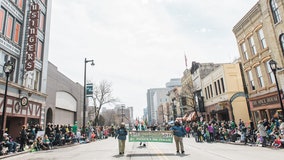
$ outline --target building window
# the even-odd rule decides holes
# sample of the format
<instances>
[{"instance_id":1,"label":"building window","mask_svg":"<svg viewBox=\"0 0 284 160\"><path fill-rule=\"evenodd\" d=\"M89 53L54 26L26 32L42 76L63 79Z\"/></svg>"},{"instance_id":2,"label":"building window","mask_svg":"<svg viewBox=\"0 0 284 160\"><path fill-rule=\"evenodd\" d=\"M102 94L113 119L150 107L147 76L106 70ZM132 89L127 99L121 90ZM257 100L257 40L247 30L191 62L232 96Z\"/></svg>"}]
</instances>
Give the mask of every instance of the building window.
<instances>
[{"instance_id":1,"label":"building window","mask_svg":"<svg viewBox=\"0 0 284 160\"><path fill-rule=\"evenodd\" d=\"M23 0L17 0L17 5L21 11L23 8Z\"/></svg>"},{"instance_id":2,"label":"building window","mask_svg":"<svg viewBox=\"0 0 284 160\"><path fill-rule=\"evenodd\" d=\"M37 48L37 52L36 56L38 60L42 60L42 54L43 46L41 41L39 40L38 39Z\"/></svg>"},{"instance_id":3,"label":"building window","mask_svg":"<svg viewBox=\"0 0 284 160\"><path fill-rule=\"evenodd\" d=\"M205 86L205 93L206 99L208 99L207 88Z\"/></svg>"},{"instance_id":4,"label":"building window","mask_svg":"<svg viewBox=\"0 0 284 160\"><path fill-rule=\"evenodd\" d=\"M40 16L39 25L39 29L44 32L45 16L41 11Z\"/></svg>"},{"instance_id":5,"label":"building window","mask_svg":"<svg viewBox=\"0 0 284 160\"><path fill-rule=\"evenodd\" d=\"M260 66L258 66L256 67L256 71L258 79L258 80L260 87L264 87L264 83L263 76L262 75Z\"/></svg>"},{"instance_id":6,"label":"building window","mask_svg":"<svg viewBox=\"0 0 284 160\"><path fill-rule=\"evenodd\" d=\"M211 98L209 86L207 86L208 98L210 99Z\"/></svg>"},{"instance_id":7,"label":"building window","mask_svg":"<svg viewBox=\"0 0 284 160\"><path fill-rule=\"evenodd\" d=\"M242 42L241 47L242 51L244 59L244 60L248 60L248 53L244 42L243 44Z\"/></svg>"},{"instance_id":8,"label":"building window","mask_svg":"<svg viewBox=\"0 0 284 160\"><path fill-rule=\"evenodd\" d=\"M13 39L16 44L19 44L19 39L21 28L21 24L18 22L15 23L14 37Z\"/></svg>"},{"instance_id":9,"label":"building window","mask_svg":"<svg viewBox=\"0 0 284 160\"><path fill-rule=\"evenodd\" d=\"M34 81L34 85L33 89L39 91L39 89L40 83L39 85L40 81L40 72L36 70L35 71Z\"/></svg>"},{"instance_id":10,"label":"building window","mask_svg":"<svg viewBox=\"0 0 284 160\"><path fill-rule=\"evenodd\" d=\"M2 8L0 8L0 32L3 33L4 25L5 24L4 21L5 23L5 19L6 11Z\"/></svg>"},{"instance_id":11,"label":"building window","mask_svg":"<svg viewBox=\"0 0 284 160\"><path fill-rule=\"evenodd\" d=\"M281 20L280 14L278 6L276 2L276 0L270 0L270 5L273 17L274 23L275 24L279 23Z\"/></svg>"},{"instance_id":12,"label":"building window","mask_svg":"<svg viewBox=\"0 0 284 160\"><path fill-rule=\"evenodd\" d=\"M221 78L221 84L223 93L225 93L225 87L223 78Z\"/></svg>"},{"instance_id":13,"label":"building window","mask_svg":"<svg viewBox=\"0 0 284 160\"><path fill-rule=\"evenodd\" d=\"M252 74L252 73L251 69L249 72L248 70L248 76L250 84L251 90L255 90L255 85Z\"/></svg>"},{"instance_id":14,"label":"building window","mask_svg":"<svg viewBox=\"0 0 284 160\"><path fill-rule=\"evenodd\" d=\"M0 69L1 67L0 72L0 77L4 78L5 77L6 77L4 72L3 69L4 64L9 60L14 64L14 69L13 73L9 75L9 81L15 82L16 78L14 77L16 72L17 66L16 68L17 64L16 65L17 61L14 57L10 56L3 51L0 51Z\"/></svg>"},{"instance_id":15,"label":"building window","mask_svg":"<svg viewBox=\"0 0 284 160\"><path fill-rule=\"evenodd\" d=\"M270 67L269 61L266 62L266 67L268 75L269 79L270 77L270 81L272 84L276 83L275 77L273 72L272 71Z\"/></svg>"},{"instance_id":16,"label":"building window","mask_svg":"<svg viewBox=\"0 0 284 160\"><path fill-rule=\"evenodd\" d=\"M263 31L261 28L258 32L258 36L261 44L262 49L268 48L267 47L267 46Z\"/></svg>"},{"instance_id":17,"label":"building window","mask_svg":"<svg viewBox=\"0 0 284 160\"><path fill-rule=\"evenodd\" d=\"M4 67L5 61L6 63L8 59L8 55L4 54L1 50L0 52L0 69L1 67L0 72L0 77L3 77L4 79L5 75L5 74L3 70L3 65Z\"/></svg>"},{"instance_id":18,"label":"building window","mask_svg":"<svg viewBox=\"0 0 284 160\"><path fill-rule=\"evenodd\" d=\"M280 43L282 51L283 56L284 54L284 33L282 33L279 38L280 39Z\"/></svg>"},{"instance_id":19,"label":"building window","mask_svg":"<svg viewBox=\"0 0 284 160\"><path fill-rule=\"evenodd\" d=\"M249 40L251 51L253 54L254 55L258 54L257 53L257 52L254 40L252 36L249 38Z\"/></svg>"},{"instance_id":20,"label":"building window","mask_svg":"<svg viewBox=\"0 0 284 160\"><path fill-rule=\"evenodd\" d=\"M215 94L218 95L218 91L216 81L214 82Z\"/></svg>"},{"instance_id":21,"label":"building window","mask_svg":"<svg viewBox=\"0 0 284 160\"><path fill-rule=\"evenodd\" d=\"M211 97L213 97L213 91L211 83L210 85L210 89Z\"/></svg>"},{"instance_id":22,"label":"building window","mask_svg":"<svg viewBox=\"0 0 284 160\"><path fill-rule=\"evenodd\" d=\"M219 94L221 94L221 91L220 80L217 80L218 90L219 90Z\"/></svg>"},{"instance_id":23,"label":"building window","mask_svg":"<svg viewBox=\"0 0 284 160\"><path fill-rule=\"evenodd\" d=\"M41 1L45 6L46 4L46 0L41 0Z\"/></svg>"},{"instance_id":24,"label":"building window","mask_svg":"<svg viewBox=\"0 0 284 160\"><path fill-rule=\"evenodd\" d=\"M5 35L10 39L11 39L13 25L13 21L15 19L10 15L9 15L7 20L6 33Z\"/></svg>"}]
</instances>

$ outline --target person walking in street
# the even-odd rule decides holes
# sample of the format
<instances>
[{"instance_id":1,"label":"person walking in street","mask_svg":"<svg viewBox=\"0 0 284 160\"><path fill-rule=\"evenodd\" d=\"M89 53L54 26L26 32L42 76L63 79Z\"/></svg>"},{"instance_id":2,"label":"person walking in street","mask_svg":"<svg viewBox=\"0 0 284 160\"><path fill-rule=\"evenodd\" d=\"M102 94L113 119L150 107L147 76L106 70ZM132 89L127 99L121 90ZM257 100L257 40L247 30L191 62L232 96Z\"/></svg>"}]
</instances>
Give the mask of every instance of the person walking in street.
<instances>
[{"instance_id":1,"label":"person walking in street","mask_svg":"<svg viewBox=\"0 0 284 160\"><path fill-rule=\"evenodd\" d=\"M118 138L119 150L119 155L123 155L125 151L125 145L127 133L127 131L125 127L125 123L122 122L119 128L117 129L115 139L116 137Z\"/></svg>"},{"instance_id":2,"label":"person walking in street","mask_svg":"<svg viewBox=\"0 0 284 160\"><path fill-rule=\"evenodd\" d=\"M144 122L143 120L139 123L138 127L138 131L144 131L148 128L147 127ZM145 148L146 147L146 143L144 142L140 142L140 147L142 144Z\"/></svg>"},{"instance_id":3,"label":"person walking in street","mask_svg":"<svg viewBox=\"0 0 284 160\"><path fill-rule=\"evenodd\" d=\"M176 120L174 126L169 129L173 131L173 133L176 146L176 151L178 155L180 152L179 152L181 148L181 153L183 154L184 154L184 151L183 138L186 134L186 132L184 128L178 120Z\"/></svg>"}]
</instances>

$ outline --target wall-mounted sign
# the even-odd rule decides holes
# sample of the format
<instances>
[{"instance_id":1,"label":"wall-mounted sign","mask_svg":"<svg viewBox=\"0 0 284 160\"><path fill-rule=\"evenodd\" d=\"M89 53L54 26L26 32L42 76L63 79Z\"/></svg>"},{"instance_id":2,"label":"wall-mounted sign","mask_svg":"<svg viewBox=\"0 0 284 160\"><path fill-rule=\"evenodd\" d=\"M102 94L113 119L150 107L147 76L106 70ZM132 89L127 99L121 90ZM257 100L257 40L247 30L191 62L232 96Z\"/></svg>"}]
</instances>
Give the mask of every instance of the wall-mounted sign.
<instances>
[{"instance_id":1,"label":"wall-mounted sign","mask_svg":"<svg viewBox=\"0 0 284 160\"><path fill-rule=\"evenodd\" d=\"M36 54L36 47L37 37L37 33L39 22L39 15L40 11L39 6L37 3L31 3L30 10L29 18L28 31L28 36L26 54L26 60L25 67L26 71L30 71L34 70Z\"/></svg>"},{"instance_id":2,"label":"wall-mounted sign","mask_svg":"<svg viewBox=\"0 0 284 160\"><path fill-rule=\"evenodd\" d=\"M20 102L21 106L26 106L28 103L28 98L26 97L22 97L21 99L20 97Z\"/></svg>"},{"instance_id":3,"label":"wall-mounted sign","mask_svg":"<svg viewBox=\"0 0 284 160\"><path fill-rule=\"evenodd\" d=\"M256 107L264 106L274 104L279 103L279 99L277 95L273 95L275 96L266 97L261 99L251 101L253 106Z\"/></svg>"}]
</instances>

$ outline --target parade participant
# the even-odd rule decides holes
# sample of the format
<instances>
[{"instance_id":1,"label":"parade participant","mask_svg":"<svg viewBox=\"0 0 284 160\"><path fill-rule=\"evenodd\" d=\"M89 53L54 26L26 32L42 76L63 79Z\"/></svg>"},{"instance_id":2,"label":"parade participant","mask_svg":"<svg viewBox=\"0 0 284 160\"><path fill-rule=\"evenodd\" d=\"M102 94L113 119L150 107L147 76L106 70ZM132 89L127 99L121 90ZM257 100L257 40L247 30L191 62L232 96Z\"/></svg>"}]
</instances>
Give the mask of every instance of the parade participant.
<instances>
[{"instance_id":1,"label":"parade participant","mask_svg":"<svg viewBox=\"0 0 284 160\"><path fill-rule=\"evenodd\" d=\"M147 127L144 122L143 120L139 123L138 127L138 131L144 131L148 128ZM140 142L140 147L142 144L145 148L146 144L145 142L144 142Z\"/></svg>"},{"instance_id":2,"label":"parade participant","mask_svg":"<svg viewBox=\"0 0 284 160\"><path fill-rule=\"evenodd\" d=\"M127 131L125 127L125 123L122 122L119 128L117 129L115 139L116 137L118 138L119 150L119 155L125 154L124 153L125 149L125 145L127 133Z\"/></svg>"},{"instance_id":3,"label":"parade participant","mask_svg":"<svg viewBox=\"0 0 284 160\"><path fill-rule=\"evenodd\" d=\"M176 151L178 154L181 148L181 153L184 154L183 138L186 134L186 132L184 128L178 120L176 120L174 126L169 129L173 131L174 138L176 145Z\"/></svg>"}]
</instances>

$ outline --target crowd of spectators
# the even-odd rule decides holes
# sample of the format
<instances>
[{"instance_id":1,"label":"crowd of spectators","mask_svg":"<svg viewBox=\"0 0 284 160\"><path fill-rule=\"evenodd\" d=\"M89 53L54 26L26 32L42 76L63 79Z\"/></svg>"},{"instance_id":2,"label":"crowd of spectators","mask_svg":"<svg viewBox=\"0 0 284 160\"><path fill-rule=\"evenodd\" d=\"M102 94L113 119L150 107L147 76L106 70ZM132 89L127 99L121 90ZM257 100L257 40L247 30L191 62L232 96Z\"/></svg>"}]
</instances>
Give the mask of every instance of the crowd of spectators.
<instances>
[{"instance_id":1,"label":"crowd of spectators","mask_svg":"<svg viewBox=\"0 0 284 160\"><path fill-rule=\"evenodd\" d=\"M190 131L194 138L196 142L241 142L245 144L257 145L265 147L268 146L279 148L284 146L284 122L280 119L273 118L269 121L266 119L258 121L255 127L253 122L246 123L240 119L238 123L231 121L221 121L213 120L209 122L203 121L189 122L185 127L189 125L190 127Z\"/></svg>"},{"instance_id":2,"label":"crowd of spectators","mask_svg":"<svg viewBox=\"0 0 284 160\"><path fill-rule=\"evenodd\" d=\"M28 151L26 150L33 152L43 150L48 150L52 149L56 146L62 146L70 144L80 144L84 143L95 142L96 140L100 140L108 138L110 136L114 137L116 127L112 126L100 126L94 127L90 125L85 127L85 132L83 132L82 127L78 127L76 121L75 124L71 126L70 124L66 125L55 125L51 123L48 124L45 129L39 125L24 125L18 137L14 139L6 133L4 133L4 137L2 142L0 146L0 154L2 155L16 153L14 152Z\"/></svg>"}]
</instances>

